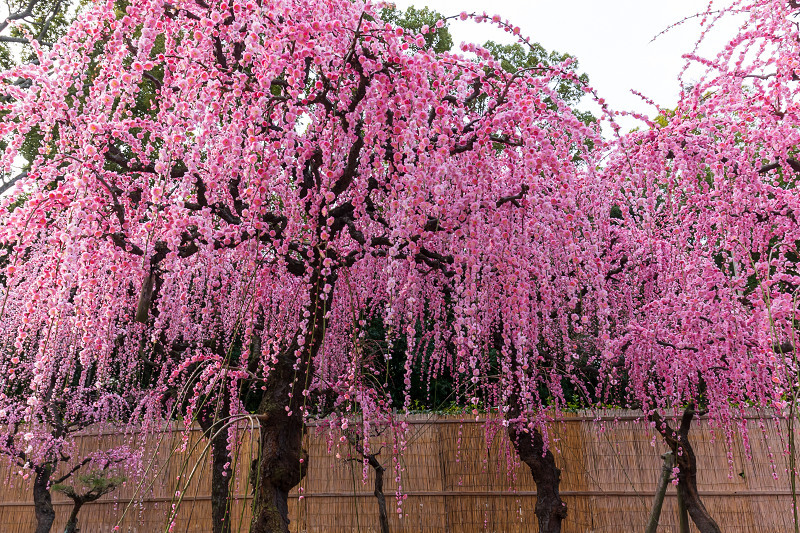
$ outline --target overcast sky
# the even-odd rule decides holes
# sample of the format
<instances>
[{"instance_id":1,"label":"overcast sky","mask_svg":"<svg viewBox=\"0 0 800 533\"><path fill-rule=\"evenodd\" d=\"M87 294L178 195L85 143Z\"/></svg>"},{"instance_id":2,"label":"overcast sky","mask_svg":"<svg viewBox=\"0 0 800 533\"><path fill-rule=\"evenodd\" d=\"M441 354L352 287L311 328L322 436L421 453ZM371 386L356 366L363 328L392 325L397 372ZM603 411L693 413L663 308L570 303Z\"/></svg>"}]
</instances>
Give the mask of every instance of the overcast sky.
<instances>
[{"instance_id":1,"label":"overcast sky","mask_svg":"<svg viewBox=\"0 0 800 533\"><path fill-rule=\"evenodd\" d=\"M589 75L590 82L613 109L635 111L652 117L656 110L630 91L636 90L664 107L675 107L679 90L678 75L685 62L681 55L692 51L700 31L699 19L690 20L652 41L654 37L671 25L706 8L707 2L703 0L673 0L665 2L644 2L640 0L577 0L565 1L543 0L394 0L398 8L429 6L446 16L455 15L463 11L497 14L519 26L523 33L549 50L569 53L579 60L581 70ZM452 21L450 27L456 46L465 41L482 43L489 39L513 42L511 36L484 23ZM723 34L730 34L732 23L728 23L711 34L701 53L713 55L724 45ZM636 126L635 120L622 121L625 130Z\"/></svg>"}]
</instances>

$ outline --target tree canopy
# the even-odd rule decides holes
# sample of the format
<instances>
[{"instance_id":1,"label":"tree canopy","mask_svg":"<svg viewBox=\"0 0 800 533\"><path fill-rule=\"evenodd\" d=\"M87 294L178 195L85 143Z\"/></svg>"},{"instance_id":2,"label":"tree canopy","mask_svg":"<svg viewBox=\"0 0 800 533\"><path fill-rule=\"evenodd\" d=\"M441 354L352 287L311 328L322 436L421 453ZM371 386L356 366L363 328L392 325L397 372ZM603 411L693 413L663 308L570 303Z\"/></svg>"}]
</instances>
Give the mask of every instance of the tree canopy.
<instances>
[{"instance_id":1,"label":"tree canopy","mask_svg":"<svg viewBox=\"0 0 800 533\"><path fill-rule=\"evenodd\" d=\"M385 423L392 409L385 381L395 342L404 342L404 407L410 407L413 370L422 362L431 378L447 372L459 397L497 411L534 476L543 457L557 486L558 470L546 453L546 420L565 405L564 383L586 390L586 366L598 369L601 392L624 387L630 400L650 414L690 402L727 424L748 404L783 406L796 378L795 335L798 230L795 215L797 42L793 3L762 0L732 7L749 11L749 22L715 60L700 59L709 73L684 94L674 114L608 144L591 118L574 108L581 95L593 93L572 57L548 52L523 38L515 45L466 45L454 52L444 22L425 9L398 13L351 0L145 2L96 2L50 48L32 47L36 58L2 73L3 112L0 133L7 142L0 161L8 174L22 155L30 162L13 195L1 199L0 235L3 257L0 388L25 398L24 418L44 417L54 391L99 390L87 399L120 398L126 418L148 426L178 413L190 421L220 412L225 425L250 417L260 421L260 455L253 467L253 533L287 530L289 493L306 471L301 432L309 417L334 412L333 425L360 424L361 454L369 456L369 427ZM547 505L536 503L541 524L560 524L564 512L556 491ZM501 18L462 13L459 18L492 22L515 36L520 30ZM387 333L387 349L373 350L369 329L379 322ZM107 410L85 407L103 419Z\"/></svg>"}]
</instances>

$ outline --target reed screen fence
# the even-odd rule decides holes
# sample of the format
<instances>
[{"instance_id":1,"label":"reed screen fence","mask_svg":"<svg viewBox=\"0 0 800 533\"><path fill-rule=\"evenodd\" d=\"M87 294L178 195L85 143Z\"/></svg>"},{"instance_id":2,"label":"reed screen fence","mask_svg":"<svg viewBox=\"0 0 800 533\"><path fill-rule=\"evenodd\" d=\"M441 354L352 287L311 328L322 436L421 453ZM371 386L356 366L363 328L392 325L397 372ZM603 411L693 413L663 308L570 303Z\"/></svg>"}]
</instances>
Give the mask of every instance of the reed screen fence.
<instances>
[{"instance_id":1,"label":"reed screen fence","mask_svg":"<svg viewBox=\"0 0 800 533\"><path fill-rule=\"evenodd\" d=\"M536 489L527 467L520 465L501 424L472 416L413 415L406 418L407 432L386 431L373 440L373 449L386 468L384 488L392 533L537 532L535 513ZM636 412L610 411L569 415L549 426L552 447L562 473L561 494L568 507L564 533L617 532L644 532L666 447ZM81 454L126 443L143 449L146 458L143 476L130 478L120 490L80 510L81 533L129 532L154 533L168 530L170 511L180 498L172 532L207 533L211 531L210 473L207 442L199 429L173 429L146 436L92 430L80 436L77 444ZM689 436L698 457L699 489L705 504L725 532L794 532L788 461L788 422L784 419L753 415L745 418L748 438L737 433L729 443L725 433L702 420L695 422ZM355 452L324 426L311 426L307 436L309 467L301 489L290 496L291 532L338 533L379 532L376 498L373 494L374 471L349 458ZM16 468L3 467L0 490L0 532L27 533L35 530L30 479L24 481ZM246 477L257 446L257 431L242 429L234 463L236 475L232 483L233 531L248 531L250 488ZM676 487L669 486L658 531L678 531ZM56 492L53 496L57 519L53 532L62 531L72 502ZM405 439L405 451L395 466L392 448ZM402 499L399 516L397 493ZM396 478L399 467L400 491Z\"/></svg>"}]
</instances>

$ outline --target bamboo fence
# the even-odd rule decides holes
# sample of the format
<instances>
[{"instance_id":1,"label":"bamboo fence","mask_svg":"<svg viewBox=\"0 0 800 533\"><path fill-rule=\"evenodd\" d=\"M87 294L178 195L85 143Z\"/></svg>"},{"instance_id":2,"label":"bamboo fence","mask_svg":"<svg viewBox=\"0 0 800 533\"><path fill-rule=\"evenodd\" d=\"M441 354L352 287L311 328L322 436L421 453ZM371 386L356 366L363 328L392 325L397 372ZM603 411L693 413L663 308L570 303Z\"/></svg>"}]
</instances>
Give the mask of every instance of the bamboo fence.
<instances>
[{"instance_id":1,"label":"bamboo fence","mask_svg":"<svg viewBox=\"0 0 800 533\"><path fill-rule=\"evenodd\" d=\"M536 532L534 509L537 491L527 468L518 463L502 426L484 417L415 415L406 418L406 433L387 431L374 439L373 450L383 449L378 457L386 467L385 490L392 533L431 532ZM644 531L666 448L649 425L638 420L638 414L621 410L569 416L549 426L551 445L562 472L561 493L568 507L564 533ZM210 533L209 459L202 454L207 442L198 428L187 432L172 430L146 437L104 431L88 432L77 442L82 453L124 444L141 447L149 460L142 475L132 477L118 491L82 508L78 519L82 533L130 532L145 533L168 531L170 511L181 493L172 532ZM694 424L689 436L698 458L699 488L703 501L724 532L794 532L787 450L788 425L785 419L746 416L747 439L738 434L728 443L724 433L701 420ZM378 532L377 503L373 493L373 472L358 461L347 460L353 453L351 446L322 426L308 428L309 468L301 490L290 495L291 532L325 533ZM16 469L4 468L0 476L0 533L27 533L35 530L30 482L22 479ZM235 462L233 531L247 531L250 490L246 476L255 453L257 432L242 432ZM658 532L677 531L678 517L675 487L669 485ZM55 492L53 498L57 514L56 531L61 531L72 504L67 498ZM399 470L402 517L397 513L396 477ZM396 459L391 450L404 438L404 454Z\"/></svg>"}]
</instances>

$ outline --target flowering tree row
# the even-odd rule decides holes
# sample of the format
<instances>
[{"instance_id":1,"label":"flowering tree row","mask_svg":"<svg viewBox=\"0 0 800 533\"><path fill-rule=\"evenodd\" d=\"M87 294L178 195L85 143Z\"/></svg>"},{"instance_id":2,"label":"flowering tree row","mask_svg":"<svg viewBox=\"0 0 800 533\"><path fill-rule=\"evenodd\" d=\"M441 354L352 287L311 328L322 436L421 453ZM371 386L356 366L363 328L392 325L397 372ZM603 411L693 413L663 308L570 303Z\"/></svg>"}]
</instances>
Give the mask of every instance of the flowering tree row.
<instances>
[{"instance_id":1,"label":"flowering tree row","mask_svg":"<svg viewBox=\"0 0 800 533\"><path fill-rule=\"evenodd\" d=\"M564 402L564 379L587 391L584 368L592 367L608 378L598 384L601 396L627 383L626 397L647 411L670 445L691 452L658 413L688 402L728 427L746 404L784 405L796 368L793 357L796 244L794 135L797 35L791 3L761 0L722 10L748 13L743 31L708 65L708 73L662 122L608 144L564 98L589 89L570 62L507 70L484 48L465 44L460 52L433 52L421 35L382 21L374 4L345 0L278 2L145 0L132 5L95 2L48 51L34 45L38 60L3 73L3 171L11 173L32 134L42 140L14 194L3 198L0 239L4 248L0 382L16 422L54 426L54 396L76 398L67 411L80 423L112 420L151 428L176 415L201 422L212 443L215 471L225 476L235 435L227 429L246 417L260 421L259 458L253 470L253 532L287 530L289 492L304 476L308 459L301 447L305 419L334 411L339 429L358 423L358 446L368 458L370 427L383 423L391 409L380 375L387 358L366 348L368 321L380 315L390 338L407 341L404 375L407 399L416 360L451 378L462 399L496 408L540 489L536 512L542 531L559 531L565 512L543 422ZM43 454L67 434L44 429L23 454ZM697 498L687 502L698 526L709 532L714 523ZM464 13L459 18L495 24L517 36L519 29L497 17ZM681 464L680 490L696 495L691 463ZM224 495L228 484L218 476L215 487Z\"/></svg>"}]
</instances>

